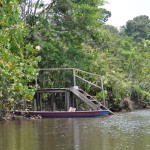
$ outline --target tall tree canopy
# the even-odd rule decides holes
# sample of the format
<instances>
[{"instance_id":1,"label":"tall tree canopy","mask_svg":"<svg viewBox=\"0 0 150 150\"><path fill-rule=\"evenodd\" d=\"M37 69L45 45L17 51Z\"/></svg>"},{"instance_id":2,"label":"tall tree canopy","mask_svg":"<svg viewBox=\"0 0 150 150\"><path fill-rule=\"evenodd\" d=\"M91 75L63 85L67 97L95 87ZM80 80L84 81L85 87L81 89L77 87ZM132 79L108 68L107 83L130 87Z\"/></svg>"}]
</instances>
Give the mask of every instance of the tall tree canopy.
<instances>
[{"instance_id":1,"label":"tall tree canopy","mask_svg":"<svg viewBox=\"0 0 150 150\"><path fill-rule=\"evenodd\" d=\"M34 44L41 43L42 51L38 54L42 56L42 60L39 67L52 67L69 66L76 67L80 65L81 67L85 68L86 66L90 66L90 62L91 56L87 50L87 46L91 47L95 47L97 45L101 45L103 41L101 37L101 33L100 29L103 23L104 18L108 18L108 11L104 10L105 9L98 7L104 4L104 0L89 0L91 1L84 0L80 1L72 0L63 1L65 0L53 0L49 2L45 5L39 0L31 5L31 1L24 1L21 3L22 9L22 16L31 27L31 37L28 39ZM28 9L23 9L25 4L27 3ZM31 9L33 11L27 11ZM82 56L82 59L79 57Z\"/></svg>"},{"instance_id":2,"label":"tall tree canopy","mask_svg":"<svg viewBox=\"0 0 150 150\"><path fill-rule=\"evenodd\" d=\"M138 16L134 18L132 19L134 20L131 20L127 21L125 28L125 32L128 36L132 36L133 37L135 41L140 42L143 40L150 40L150 21L149 17L145 15L140 15L142 16Z\"/></svg>"}]
</instances>

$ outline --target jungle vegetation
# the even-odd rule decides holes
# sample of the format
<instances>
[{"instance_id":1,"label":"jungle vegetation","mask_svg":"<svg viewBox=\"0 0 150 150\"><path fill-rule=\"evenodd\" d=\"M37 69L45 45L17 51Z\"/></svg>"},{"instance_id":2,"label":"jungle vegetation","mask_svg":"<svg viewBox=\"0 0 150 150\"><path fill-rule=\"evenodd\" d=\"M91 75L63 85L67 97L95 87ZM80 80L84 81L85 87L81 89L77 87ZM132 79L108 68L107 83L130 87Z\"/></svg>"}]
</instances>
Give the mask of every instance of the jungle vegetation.
<instances>
[{"instance_id":1,"label":"jungle vegetation","mask_svg":"<svg viewBox=\"0 0 150 150\"><path fill-rule=\"evenodd\" d=\"M102 7L106 2L103 0L53 0L45 2L41 0L0 0L0 117L6 109L12 108L20 101L32 100L36 89L35 85L29 83L35 79L36 71L37 68L46 68L65 67L76 68L102 75L104 84L106 100L115 106L119 106L120 102L129 97L136 102L143 101L149 104L150 102L150 20L148 16L143 15L137 16L131 20L127 21L125 25L118 29L113 26L106 24L107 20L111 17L111 13ZM102 98L102 94L100 90L96 95L99 100ZM89 86L85 86L89 92L92 92L91 87Z\"/></svg>"}]
</instances>

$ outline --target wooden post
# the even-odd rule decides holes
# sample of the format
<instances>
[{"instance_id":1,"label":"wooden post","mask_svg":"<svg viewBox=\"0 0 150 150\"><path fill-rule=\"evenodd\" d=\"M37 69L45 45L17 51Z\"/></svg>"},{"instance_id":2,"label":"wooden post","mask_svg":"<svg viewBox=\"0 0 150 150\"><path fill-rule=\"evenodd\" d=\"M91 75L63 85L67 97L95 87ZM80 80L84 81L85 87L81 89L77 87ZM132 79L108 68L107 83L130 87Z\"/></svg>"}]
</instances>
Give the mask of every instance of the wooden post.
<instances>
[{"instance_id":1,"label":"wooden post","mask_svg":"<svg viewBox=\"0 0 150 150\"><path fill-rule=\"evenodd\" d=\"M40 111L42 111L42 103L41 94L40 92L39 97L40 107Z\"/></svg>"},{"instance_id":2,"label":"wooden post","mask_svg":"<svg viewBox=\"0 0 150 150\"><path fill-rule=\"evenodd\" d=\"M37 110L39 111L40 110L41 111L42 110L42 106L41 93L37 92Z\"/></svg>"},{"instance_id":3,"label":"wooden post","mask_svg":"<svg viewBox=\"0 0 150 150\"><path fill-rule=\"evenodd\" d=\"M65 110L68 111L70 107L70 100L69 102L70 98L70 93L71 92L67 91L65 93Z\"/></svg>"},{"instance_id":4,"label":"wooden post","mask_svg":"<svg viewBox=\"0 0 150 150\"><path fill-rule=\"evenodd\" d=\"M36 92L36 105L38 111L39 109L39 94L40 93Z\"/></svg>"},{"instance_id":5,"label":"wooden post","mask_svg":"<svg viewBox=\"0 0 150 150\"><path fill-rule=\"evenodd\" d=\"M101 76L101 82L102 94L103 98L104 106L106 106L106 104L104 92L103 80Z\"/></svg>"},{"instance_id":6,"label":"wooden post","mask_svg":"<svg viewBox=\"0 0 150 150\"><path fill-rule=\"evenodd\" d=\"M70 97L69 101L70 107L73 107L73 104L74 96L72 92L70 92Z\"/></svg>"},{"instance_id":7,"label":"wooden post","mask_svg":"<svg viewBox=\"0 0 150 150\"><path fill-rule=\"evenodd\" d=\"M74 98L74 109L75 107L77 111L78 110L78 106L77 99Z\"/></svg>"},{"instance_id":8,"label":"wooden post","mask_svg":"<svg viewBox=\"0 0 150 150\"><path fill-rule=\"evenodd\" d=\"M36 100L35 97L33 103L34 101L34 111L37 111L37 107Z\"/></svg>"}]
</instances>

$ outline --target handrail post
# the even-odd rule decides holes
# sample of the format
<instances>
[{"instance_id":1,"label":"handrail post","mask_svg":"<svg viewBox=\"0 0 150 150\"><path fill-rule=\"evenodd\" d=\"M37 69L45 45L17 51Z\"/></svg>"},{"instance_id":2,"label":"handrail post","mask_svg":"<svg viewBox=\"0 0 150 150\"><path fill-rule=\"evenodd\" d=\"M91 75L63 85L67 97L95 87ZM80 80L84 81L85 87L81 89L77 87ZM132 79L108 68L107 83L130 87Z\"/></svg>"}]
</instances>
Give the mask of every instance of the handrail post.
<instances>
[{"instance_id":1,"label":"handrail post","mask_svg":"<svg viewBox=\"0 0 150 150\"><path fill-rule=\"evenodd\" d=\"M76 86L76 80L75 73L75 69L73 69L73 86Z\"/></svg>"}]
</instances>

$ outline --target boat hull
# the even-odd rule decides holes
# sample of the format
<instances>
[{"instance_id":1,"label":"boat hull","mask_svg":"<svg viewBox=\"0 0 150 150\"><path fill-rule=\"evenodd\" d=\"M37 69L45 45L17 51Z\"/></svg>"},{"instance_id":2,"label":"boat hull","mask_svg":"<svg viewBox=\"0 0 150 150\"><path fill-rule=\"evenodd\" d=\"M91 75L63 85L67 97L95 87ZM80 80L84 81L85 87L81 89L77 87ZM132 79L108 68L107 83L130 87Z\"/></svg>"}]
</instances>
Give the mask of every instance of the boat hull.
<instances>
[{"instance_id":1,"label":"boat hull","mask_svg":"<svg viewBox=\"0 0 150 150\"><path fill-rule=\"evenodd\" d=\"M110 112L109 110L99 110L95 111L77 111L73 112L63 111L57 111L59 112L55 111L54 112L52 111L15 111L14 114L18 116L24 115L31 116L39 116L43 118L75 118L90 117L99 117L108 116Z\"/></svg>"}]
</instances>

